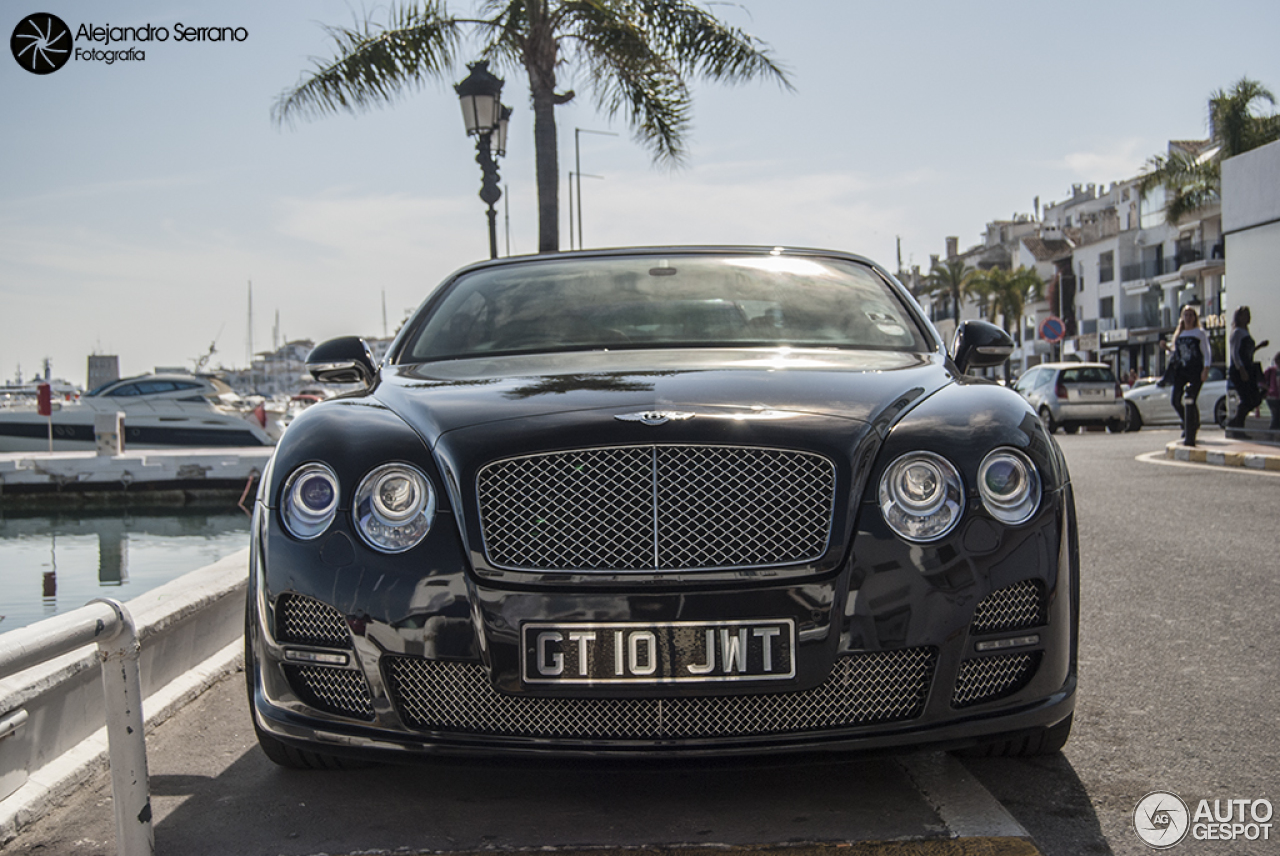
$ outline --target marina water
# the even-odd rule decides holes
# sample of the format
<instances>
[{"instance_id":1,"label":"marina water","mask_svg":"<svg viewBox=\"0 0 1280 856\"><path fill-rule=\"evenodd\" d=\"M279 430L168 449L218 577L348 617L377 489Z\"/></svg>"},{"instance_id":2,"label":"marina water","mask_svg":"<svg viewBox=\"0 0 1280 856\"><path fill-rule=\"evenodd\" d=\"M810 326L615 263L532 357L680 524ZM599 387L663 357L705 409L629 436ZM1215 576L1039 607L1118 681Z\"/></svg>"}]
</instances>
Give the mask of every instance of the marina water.
<instances>
[{"instance_id":1,"label":"marina water","mask_svg":"<svg viewBox=\"0 0 1280 856\"><path fill-rule=\"evenodd\" d=\"M79 607L96 598L108 597L126 601L195 569L201 568L248 546L250 519L245 512L233 506L229 509L175 509L114 511L76 511L30 515L6 510L0 513L0 634Z\"/></svg>"}]
</instances>

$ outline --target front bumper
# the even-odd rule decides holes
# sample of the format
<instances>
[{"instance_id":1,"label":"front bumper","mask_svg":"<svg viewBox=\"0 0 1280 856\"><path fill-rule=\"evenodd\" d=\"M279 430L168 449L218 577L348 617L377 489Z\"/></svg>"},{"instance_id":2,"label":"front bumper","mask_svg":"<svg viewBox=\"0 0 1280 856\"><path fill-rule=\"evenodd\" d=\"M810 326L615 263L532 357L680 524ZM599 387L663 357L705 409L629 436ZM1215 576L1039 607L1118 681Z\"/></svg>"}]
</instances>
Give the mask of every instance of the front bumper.
<instances>
[{"instance_id":1,"label":"front bumper","mask_svg":"<svg viewBox=\"0 0 1280 856\"><path fill-rule=\"evenodd\" d=\"M460 540L445 526L431 549L435 567L455 569L430 579L402 570L405 580L417 580L415 595L393 607L377 596L396 587L391 571L366 566L357 574L338 573L325 588L307 589L289 550L276 543L270 573L264 573L268 522L258 526L250 601L248 678L257 728L281 742L325 753L398 758L464 754L678 757L961 747L1052 727L1073 713L1075 685L1076 558L1070 533L1068 490L1011 538L978 518L946 545L907 547L886 531L878 515L864 514L854 554L839 571L819 579L647 591L514 590L488 587L468 574ZM784 619L796 622L798 667L791 683L629 687L529 686L520 681L522 622L594 621Z\"/></svg>"}]
</instances>

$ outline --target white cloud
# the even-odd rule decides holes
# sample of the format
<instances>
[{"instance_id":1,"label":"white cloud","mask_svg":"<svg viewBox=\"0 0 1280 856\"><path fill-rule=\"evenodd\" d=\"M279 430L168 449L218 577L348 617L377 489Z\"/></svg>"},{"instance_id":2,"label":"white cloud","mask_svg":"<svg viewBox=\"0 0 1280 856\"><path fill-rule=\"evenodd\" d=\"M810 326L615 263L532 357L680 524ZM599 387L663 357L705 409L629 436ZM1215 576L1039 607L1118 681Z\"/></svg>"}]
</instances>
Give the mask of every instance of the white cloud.
<instances>
[{"instance_id":1,"label":"white cloud","mask_svg":"<svg viewBox=\"0 0 1280 856\"><path fill-rule=\"evenodd\" d=\"M1135 177L1150 156L1157 152L1149 151L1146 142L1136 137L1117 141L1093 151L1081 151L1069 153L1053 166L1071 173L1072 177L1085 181L1102 182L1117 181Z\"/></svg>"}]
</instances>

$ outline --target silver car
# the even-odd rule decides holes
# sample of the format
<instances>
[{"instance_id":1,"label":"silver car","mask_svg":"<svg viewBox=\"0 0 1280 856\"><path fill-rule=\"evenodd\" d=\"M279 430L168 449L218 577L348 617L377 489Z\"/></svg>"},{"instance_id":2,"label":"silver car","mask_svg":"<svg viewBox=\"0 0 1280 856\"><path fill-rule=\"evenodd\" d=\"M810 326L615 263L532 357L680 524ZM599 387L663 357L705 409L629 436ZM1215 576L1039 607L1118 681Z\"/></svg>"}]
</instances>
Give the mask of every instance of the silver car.
<instances>
[{"instance_id":1,"label":"silver car","mask_svg":"<svg viewBox=\"0 0 1280 856\"><path fill-rule=\"evenodd\" d=\"M1135 431L1145 426L1169 425L1180 426L1180 420L1171 403L1171 386L1152 383L1131 388L1124 396L1126 407L1126 430ZM1229 411L1233 413L1239 399L1228 387L1225 365L1213 364L1198 397L1201 425L1215 424L1220 427L1225 426Z\"/></svg>"},{"instance_id":2,"label":"silver car","mask_svg":"<svg viewBox=\"0 0 1280 856\"><path fill-rule=\"evenodd\" d=\"M1067 433L1074 433L1082 426L1105 427L1114 432L1124 431L1126 422L1126 406L1122 391L1110 366L1102 363L1057 362L1040 364L1028 370L1015 383L1014 388L1033 405L1048 432L1052 434L1060 427Z\"/></svg>"}]
</instances>

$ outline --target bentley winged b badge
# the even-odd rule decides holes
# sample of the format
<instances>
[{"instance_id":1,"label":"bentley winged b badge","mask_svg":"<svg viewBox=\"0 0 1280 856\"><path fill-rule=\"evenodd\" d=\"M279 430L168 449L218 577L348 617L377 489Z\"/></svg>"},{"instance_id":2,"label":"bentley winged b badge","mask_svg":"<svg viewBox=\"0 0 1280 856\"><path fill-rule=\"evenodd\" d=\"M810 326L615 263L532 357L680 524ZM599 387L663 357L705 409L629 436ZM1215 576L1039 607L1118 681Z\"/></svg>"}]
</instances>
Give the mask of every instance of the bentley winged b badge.
<instances>
[{"instance_id":1,"label":"bentley winged b badge","mask_svg":"<svg viewBox=\"0 0 1280 856\"><path fill-rule=\"evenodd\" d=\"M635 413L619 414L613 418L621 421L638 422L648 425L661 425L671 421L684 421L692 418L696 415L691 412L669 411L644 411Z\"/></svg>"}]
</instances>

